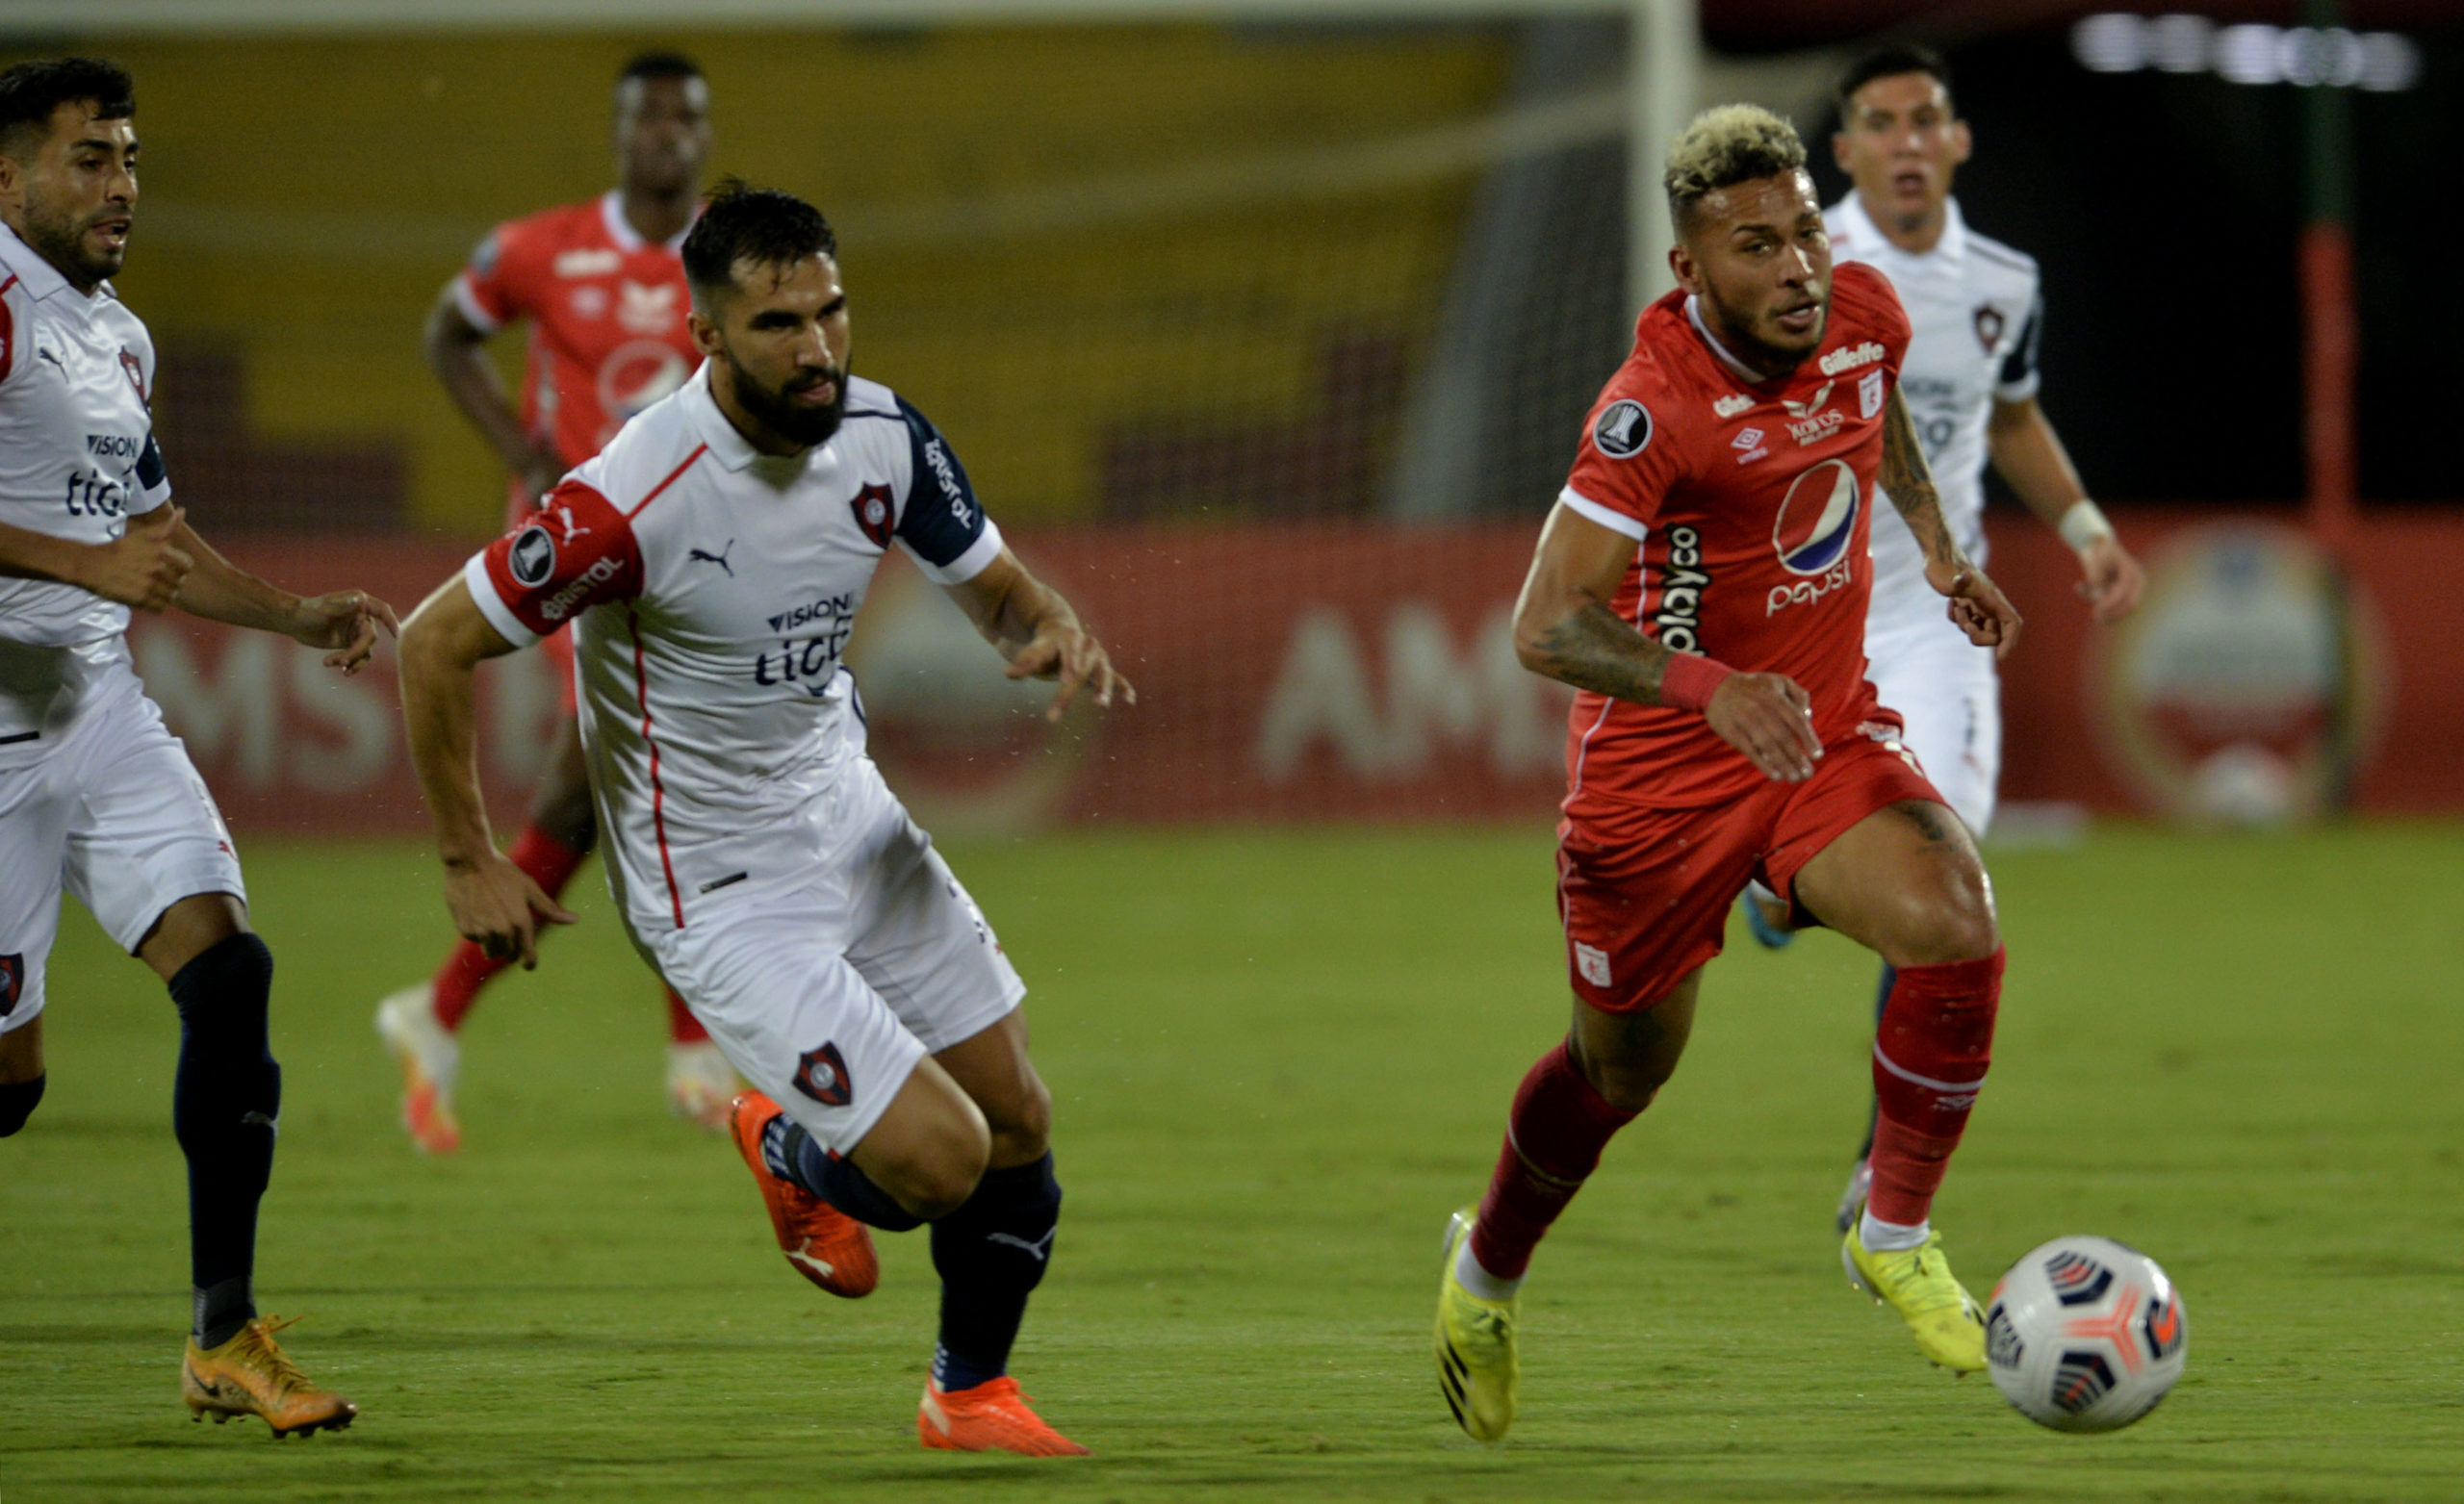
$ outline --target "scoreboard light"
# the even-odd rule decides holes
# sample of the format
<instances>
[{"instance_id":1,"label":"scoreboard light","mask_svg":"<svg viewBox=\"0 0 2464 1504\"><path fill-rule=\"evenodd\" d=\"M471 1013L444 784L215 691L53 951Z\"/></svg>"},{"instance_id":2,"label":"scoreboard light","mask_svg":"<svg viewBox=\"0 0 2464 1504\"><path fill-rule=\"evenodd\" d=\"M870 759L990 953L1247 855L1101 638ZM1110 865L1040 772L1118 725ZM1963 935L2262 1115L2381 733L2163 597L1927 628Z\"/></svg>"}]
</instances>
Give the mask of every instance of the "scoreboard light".
<instances>
[{"instance_id":1,"label":"scoreboard light","mask_svg":"<svg viewBox=\"0 0 2464 1504\"><path fill-rule=\"evenodd\" d=\"M2071 47L2076 62L2092 72L2120 73L2152 70L2179 74L2213 72L2229 82L2250 86L2340 87L2377 92L2402 91L2416 87L2426 66L2420 45L2411 38L2395 32L2246 24L2220 27L2204 16L2175 13L2151 17L2108 12L2084 17L2071 28Z\"/></svg>"}]
</instances>

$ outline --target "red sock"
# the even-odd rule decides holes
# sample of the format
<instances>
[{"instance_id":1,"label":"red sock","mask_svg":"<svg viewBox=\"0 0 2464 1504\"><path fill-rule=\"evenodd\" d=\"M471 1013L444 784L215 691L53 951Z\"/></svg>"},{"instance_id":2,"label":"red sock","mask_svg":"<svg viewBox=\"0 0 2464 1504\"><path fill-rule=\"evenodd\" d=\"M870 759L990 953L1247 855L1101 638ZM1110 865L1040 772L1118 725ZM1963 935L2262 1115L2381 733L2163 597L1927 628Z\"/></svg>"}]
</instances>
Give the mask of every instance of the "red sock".
<instances>
[{"instance_id":1,"label":"red sock","mask_svg":"<svg viewBox=\"0 0 2464 1504\"><path fill-rule=\"evenodd\" d=\"M707 1041L709 1035L675 989L669 985L665 990L671 1043L675 1045L693 1044Z\"/></svg>"},{"instance_id":2,"label":"red sock","mask_svg":"<svg viewBox=\"0 0 2464 1504\"><path fill-rule=\"evenodd\" d=\"M1561 1044L1537 1061L1523 1081L1512 1105L1506 1136L1489 1186L1480 1204L1471 1241L1476 1261L1488 1273L1502 1280L1521 1279L1539 1240L1598 1163L1603 1149L1615 1133L1639 1114L1611 1106L1595 1091Z\"/></svg>"},{"instance_id":3,"label":"red sock","mask_svg":"<svg viewBox=\"0 0 2464 1504\"><path fill-rule=\"evenodd\" d=\"M457 943L433 980L434 1012L440 1024L449 1032L457 1030L488 981L511 962L491 959L475 945L466 939ZM526 826L505 854L552 898L557 897L588 854L567 848L534 825Z\"/></svg>"},{"instance_id":4,"label":"red sock","mask_svg":"<svg viewBox=\"0 0 2464 1504\"><path fill-rule=\"evenodd\" d=\"M1871 1159L1872 1181L1867 1203L1875 1219L1900 1225L1922 1224L1987 1074L2004 962L2004 952L1981 959L1899 968L1877 1031L1872 1073L1880 1109Z\"/></svg>"}]
</instances>

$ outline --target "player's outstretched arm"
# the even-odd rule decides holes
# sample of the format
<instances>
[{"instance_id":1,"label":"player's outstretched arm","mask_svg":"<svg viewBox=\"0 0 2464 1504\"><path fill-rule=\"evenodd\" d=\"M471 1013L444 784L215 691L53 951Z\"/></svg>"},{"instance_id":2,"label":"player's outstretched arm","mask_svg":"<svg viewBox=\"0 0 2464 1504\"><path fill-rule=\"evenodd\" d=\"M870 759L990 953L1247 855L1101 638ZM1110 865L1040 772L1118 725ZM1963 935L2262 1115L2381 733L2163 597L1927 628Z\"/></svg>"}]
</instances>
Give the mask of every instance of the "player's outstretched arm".
<instances>
[{"instance_id":1,"label":"player's outstretched arm","mask_svg":"<svg viewBox=\"0 0 2464 1504\"><path fill-rule=\"evenodd\" d=\"M1068 600L1032 575L1005 546L994 561L970 579L947 588L980 631L1008 661L1008 677L1058 679L1059 686L1046 719L1058 722L1081 687L1092 686L1096 704L1110 708L1117 693L1128 705L1137 703L1136 690L1113 666L1101 643L1082 625Z\"/></svg>"},{"instance_id":2,"label":"player's outstretched arm","mask_svg":"<svg viewBox=\"0 0 2464 1504\"><path fill-rule=\"evenodd\" d=\"M398 671L408 747L438 838L448 905L458 932L498 960L518 958L526 968L535 968L539 922L569 924L575 919L496 849L478 786L475 672L478 662L515 650L481 613L458 573L423 602L402 628Z\"/></svg>"},{"instance_id":3,"label":"player's outstretched arm","mask_svg":"<svg viewBox=\"0 0 2464 1504\"><path fill-rule=\"evenodd\" d=\"M302 599L238 569L176 517L167 525L177 549L194 561L178 587L174 602L191 614L233 625L277 633L310 647L327 649L324 665L354 675L372 656L379 630L398 635L398 622L392 606L370 593L351 589Z\"/></svg>"},{"instance_id":4,"label":"player's outstretched arm","mask_svg":"<svg viewBox=\"0 0 2464 1504\"><path fill-rule=\"evenodd\" d=\"M2023 503L2069 545L2078 556L2083 576L2077 592L2091 604L2096 621L2110 624L2134 610L2143 584L2143 572L2087 493L2062 442L2036 398L1994 402L1987 430L1988 452L1996 469Z\"/></svg>"},{"instance_id":5,"label":"player's outstretched arm","mask_svg":"<svg viewBox=\"0 0 2464 1504\"><path fill-rule=\"evenodd\" d=\"M1785 675L1736 672L1703 656L1673 652L1618 616L1610 604L1635 555L1636 541L1581 516L1561 503L1551 513L1515 609L1514 627L1518 656L1526 668L1560 682L1639 703L1701 711L1718 734L1768 777L1794 782L1810 777L1822 749L1811 724L1810 696Z\"/></svg>"},{"instance_id":6,"label":"player's outstretched arm","mask_svg":"<svg viewBox=\"0 0 2464 1504\"><path fill-rule=\"evenodd\" d=\"M470 321L455 297L454 283L449 282L433 304L423 333L423 352L452 401L535 498L553 489L566 470L559 456L528 434L483 348L489 334Z\"/></svg>"},{"instance_id":7,"label":"player's outstretched arm","mask_svg":"<svg viewBox=\"0 0 2464 1504\"><path fill-rule=\"evenodd\" d=\"M1995 647L1997 657L2006 655L2016 641L2022 619L1995 584L1959 548L1940 513L1938 494L1919 440L1900 391L1894 386L1886 403L1880 483L1923 550L1928 584L1950 600L1948 615L1976 645Z\"/></svg>"},{"instance_id":8,"label":"player's outstretched arm","mask_svg":"<svg viewBox=\"0 0 2464 1504\"><path fill-rule=\"evenodd\" d=\"M40 579L79 586L115 602L156 613L172 604L194 560L178 546L176 529L183 514L176 506L165 505L131 519L121 537L96 546L0 524L0 576Z\"/></svg>"}]
</instances>

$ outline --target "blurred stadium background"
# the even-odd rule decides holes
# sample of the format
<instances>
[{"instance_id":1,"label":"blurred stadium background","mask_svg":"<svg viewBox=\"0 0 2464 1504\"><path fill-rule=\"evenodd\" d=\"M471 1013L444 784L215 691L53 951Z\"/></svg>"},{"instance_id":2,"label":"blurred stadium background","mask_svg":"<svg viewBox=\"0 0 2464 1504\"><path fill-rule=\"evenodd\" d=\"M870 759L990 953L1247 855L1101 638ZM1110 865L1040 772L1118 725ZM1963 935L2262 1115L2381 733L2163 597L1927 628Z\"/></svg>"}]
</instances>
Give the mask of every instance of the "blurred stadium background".
<instances>
[{"instance_id":1,"label":"blurred stadium background","mask_svg":"<svg viewBox=\"0 0 2464 1504\"><path fill-rule=\"evenodd\" d=\"M164 352L155 408L175 484L202 532L279 580L375 585L406 610L497 526L503 479L421 360L426 305L493 222L606 189L609 80L641 48L685 50L709 76L721 171L798 191L832 214L857 310L857 364L936 418L1017 546L1091 615L1142 691L1137 711L1045 730L954 614L893 563L855 642L879 753L1044 990L1038 1049L1062 1096L1076 1241L1028 1332L1034 1383L1132 1457L1089 1493L1566 1497L1693 1485L1720 1497L2452 1497L2456 1383L2464 827L2464 494L2440 433L2464 397L2448 179L2464 137L2464 15L2441 0L2211 3L1841 0L0 0L0 59L95 50L135 70L147 175L124 293ZM2088 1458L1908 1374L1874 1372L1867 1313L1841 1304L1818 1233L1861 1107L1864 963L1819 937L1787 957L1732 956L1718 987L1733 1012L1565 1226L1528 1440L1559 1471L1455 1452L1419 1365L1432 1218L1478 1185L1514 1076L1563 1019L1545 875L1565 701L1514 663L1503 621L1587 406L1661 276L1657 143L1702 102L1754 98L1806 129L1829 201L1830 80L1859 48L1888 38L1943 47L1979 146L1958 188L1970 221L2044 264L2046 407L2154 584L2130 625L2090 629L2063 548L2005 497L1992 515L1993 568L2031 621L2009 665L1999 880L2013 932L2012 1042L1961 1184L1970 1279L2059 1230L2145 1235L2209 1320L2176 1408ZM268 1214L269 1268L340 1319L297 1345L372 1402L368 1424L257 1497L428 1497L588 1486L605 1498L786 1489L733 1402L748 1364L801 1364L812 1313L769 1250L729 1158L656 1115L649 987L604 904L475 1026L461 1161L413 1166L362 1004L431 965L444 938L389 674L333 680L306 651L174 617L136 627L141 670L240 829L285 975L286 1158ZM160 1128L169 1034L154 986L78 920L54 969L54 1098L13 1150L0 1258L44 1274L0 1310L34 1419L0 1450L8 1497L203 1497L188 1448L155 1448L180 1284L176 1238L124 1225L139 1192L175 1206L178 1162ZM829 1363L795 1367L856 1486L929 1480L898 1433L931 1286L905 1243L881 1299L831 1319ZM527 654L495 671L482 761L510 828L554 707ZM644 1217L709 1239L689 1290L640 1249ZM1155 1412L1195 1367L1220 1386L1202 1423ZM650 1352L660 1385L604 1394L608 1354ZM1651 1279L1643 1369L1617 1279ZM1765 1325L1704 1294L1704 1270L1737 1279ZM688 1432L642 1448L636 1418Z\"/></svg>"},{"instance_id":2,"label":"blurred stadium background","mask_svg":"<svg viewBox=\"0 0 2464 1504\"><path fill-rule=\"evenodd\" d=\"M1699 101L1751 96L1827 133L1829 80L1876 34L1924 37L1949 50L1981 147L1959 188L1973 222L2040 257L2048 285L2047 402L2092 486L2165 573L2139 622L2099 641L2071 605L2063 552L2015 506L1995 515L1995 569L2034 619L2029 650L2009 666L2006 794L2017 828L2047 808L2267 821L2337 807L2417 813L2464 803L2464 522L2436 417L2459 404L2458 327L2415 166L2464 146L2452 69L2464 64L2464 25L2448 7L2379 0L2321 30L2288 3L2144 15L2083 4L1579 4L1373 0L614 4L355 0L15 0L0 13L6 56L74 45L123 57L141 79L148 162L142 240L120 285L164 349L157 408L184 499L281 578L349 569L410 604L495 523L500 476L423 365L416 336L427 302L492 222L605 188L608 78L639 47L681 46L709 70L718 133L713 166L811 195L840 225L860 314L859 368L906 391L952 435L997 516L1093 613L1150 692L1142 716L1038 734L951 616L911 589L885 588L856 658L902 784L942 824L1544 815L1557 784L1560 699L1513 665L1502 629L1532 523L1554 497L1581 412L1626 347L1630 310L1663 284L1658 195L1629 191ZM244 828L405 830L418 819L385 678L325 686L272 645L167 621L139 628L145 674ZM500 677L488 766L509 799L527 783L549 698L524 663Z\"/></svg>"}]
</instances>

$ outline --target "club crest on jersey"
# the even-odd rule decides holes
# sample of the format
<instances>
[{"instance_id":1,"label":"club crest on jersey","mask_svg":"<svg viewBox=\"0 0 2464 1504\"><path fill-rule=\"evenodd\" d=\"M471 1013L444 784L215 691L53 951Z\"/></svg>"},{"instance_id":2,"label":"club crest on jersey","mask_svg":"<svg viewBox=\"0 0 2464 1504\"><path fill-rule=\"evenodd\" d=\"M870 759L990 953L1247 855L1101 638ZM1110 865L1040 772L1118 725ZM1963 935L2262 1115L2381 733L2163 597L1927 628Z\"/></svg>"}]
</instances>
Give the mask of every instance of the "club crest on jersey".
<instances>
[{"instance_id":1,"label":"club crest on jersey","mask_svg":"<svg viewBox=\"0 0 2464 1504\"><path fill-rule=\"evenodd\" d=\"M1886 396L1885 372L1879 369L1868 372L1859 380L1858 387L1861 418L1870 420L1879 415L1883 408Z\"/></svg>"},{"instance_id":2,"label":"club crest on jersey","mask_svg":"<svg viewBox=\"0 0 2464 1504\"><path fill-rule=\"evenodd\" d=\"M5 1017L12 1013L19 1001L25 974L25 968L22 954L0 955L0 1017Z\"/></svg>"},{"instance_id":3,"label":"club crest on jersey","mask_svg":"<svg viewBox=\"0 0 2464 1504\"><path fill-rule=\"evenodd\" d=\"M878 548L887 548L893 524L891 489L886 485L868 484L861 487L851 499L850 503L856 522L865 537Z\"/></svg>"},{"instance_id":4,"label":"club crest on jersey","mask_svg":"<svg viewBox=\"0 0 2464 1504\"><path fill-rule=\"evenodd\" d=\"M2006 326L2006 318L2000 310L1991 304L1978 306L1973 315L1975 332L1985 353L1990 355L1997 349L1999 339Z\"/></svg>"},{"instance_id":5,"label":"club crest on jersey","mask_svg":"<svg viewBox=\"0 0 2464 1504\"><path fill-rule=\"evenodd\" d=\"M1593 438L1596 447L1605 456L1615 459L1630 458L1641 452L1649 444L1653 431L1653 420L1642 404L1631 399L1620 399L1604 410L1595 423Z\"/></svg>"},{"instance_id":6,"label":"club crest on jersey","mask_svg":"<svg viewBox=\"0 0 2464 1504\"><path fill-rule=\"evenodd\" d=\"M556 558L555 545L546 527L534 523L516 536L508 551L508 567L515 581L526 588L534 588L547 582L554 573Z\"/></svg>"},{"instance_id":7,"label":"club crest on jersey","mask_svg":"<svg viewBox=\"0 0 2464 1504\"><path fill-rule=\"evenodd\" d=\"M1773 540L1780 560L1792 574L1808 576L1820 575L1841 562L1852 544L1861 497L1854 472L1845 461L1835 459L1818 464L1798 476L1785 495L1775 523Z\"/></svg>"},{"instance_id":8,"label":"club crest on jersey","mask_svg":"<svg viewBox=\"0 0 2464 1504\"><path fill-rule=\"evenodd\" d=\"M118 353L118 360L124 373L142 403L150 405L150 398L143 382L141 365L138 357L123 346Z\"/></svg>"},{"instance_id":9,"label":"club crest on jersey","mask_svg":"<svg viewBox=\"0 0 2464 1504\"><path fill-rule=\"evenodd\" d=\"M825 1107L848 1107L853 1099L851 1077L843 1058L834 1043L828 1042L816 1049L803 1053L793 1083L798 1091Z\"/></svg>"}]
</instances>

